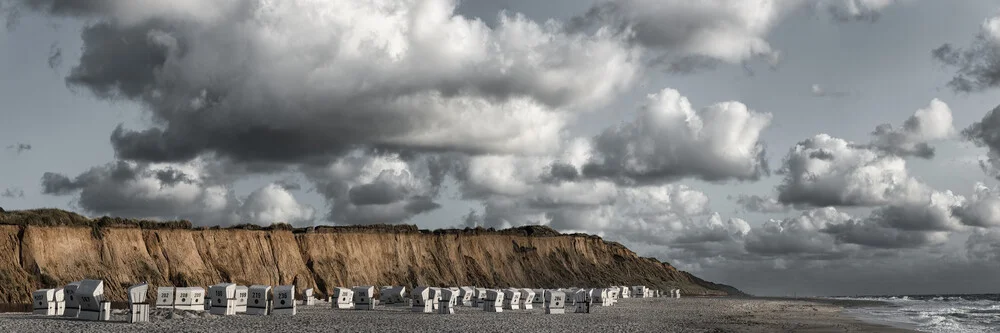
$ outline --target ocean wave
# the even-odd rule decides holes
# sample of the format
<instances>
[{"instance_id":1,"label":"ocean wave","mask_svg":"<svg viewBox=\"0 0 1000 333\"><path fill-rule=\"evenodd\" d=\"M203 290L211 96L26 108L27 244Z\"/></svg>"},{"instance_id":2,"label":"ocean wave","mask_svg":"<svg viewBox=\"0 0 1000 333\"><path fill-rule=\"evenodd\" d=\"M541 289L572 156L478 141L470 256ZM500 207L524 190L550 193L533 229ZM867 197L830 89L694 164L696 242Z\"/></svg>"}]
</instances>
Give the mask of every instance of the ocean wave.
<instances>
[{"instance_id":1,"label":"ocean wave","mask_svg":"<svg viewBox=\"0 0 1000 333\"><path fill-rule=\"evenodd\" d=\"M1000 295L988 294L986 295L894 295L850 297L832 297L835 299L873 301L882 301L894 305L886 307L873 307L849 309L844 311L861 319L901 324L932 332L958 333L975 332L1000 332Z\"/></svg>"}]
</instances>

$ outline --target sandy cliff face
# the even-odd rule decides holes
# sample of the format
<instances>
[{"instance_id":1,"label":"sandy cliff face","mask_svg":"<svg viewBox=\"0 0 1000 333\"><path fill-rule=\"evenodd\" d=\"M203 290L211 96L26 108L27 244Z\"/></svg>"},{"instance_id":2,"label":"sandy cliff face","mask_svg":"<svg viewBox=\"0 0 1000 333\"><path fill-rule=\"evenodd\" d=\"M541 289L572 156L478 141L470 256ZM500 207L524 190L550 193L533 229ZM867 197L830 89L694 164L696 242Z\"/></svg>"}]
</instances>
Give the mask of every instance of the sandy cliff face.
<instances>
[{"instance_id":1,"label":"sandy cliff face","mask_svg":"<svg viewBox=\"0 0 1000 333\"><path fill-rule=\"evenodd\" d=\"M660 288L679 287L687 293L721 295L734 292L731 287L712 284L653 259L641 258L623 246L586 235L558 235L550 230L541 235L528 235L539 228L496 231L474 230L422 231L410 226L377 228L327 228L295 230L276 228L265 230L225 229L195 229L182 226L168 227L147 223L123 223L119 220L90 220L73 214L67 220L38 218L29 219L0 212L0 239L0 303L27 303L33 290L44 287L54 287L85 278L102 278L112 300L124 300L126 287L144 281L152 285L205 286L225 281L241 284L294 284L300 290L312 287L323 296L338 286L369 285L429 285L448 286L469 285L503 287L546 287L628 285L642 284Z\"/></svg>"}]
</instances>

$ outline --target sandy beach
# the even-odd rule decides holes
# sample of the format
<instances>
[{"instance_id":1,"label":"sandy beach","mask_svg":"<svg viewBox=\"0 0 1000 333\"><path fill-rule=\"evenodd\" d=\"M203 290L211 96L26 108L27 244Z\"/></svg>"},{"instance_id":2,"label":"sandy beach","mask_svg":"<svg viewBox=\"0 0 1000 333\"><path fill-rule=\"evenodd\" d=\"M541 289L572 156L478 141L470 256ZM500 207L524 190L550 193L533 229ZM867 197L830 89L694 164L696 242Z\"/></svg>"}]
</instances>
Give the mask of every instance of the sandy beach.
<instances>
[{"instance_id":1,"label":"sandy beach","mask_svg":"<svg viewBox=\"0 0 1000 333\"><path fill-rule=\"evenodd\" d=\"M320 302L313 306L299 306L298 315L293 317L240 315L227 317L216 316L205 313L177 313L173 319L165 318L168 312L155 310L149 323L133 324L124 323L125 317L120 309L112 318L115 322L90 322L18 313L0 314L0 331L123 332L260 332L293 330L299 332L374 332L378 331L443 332L579 332L583 331L606 332L913 332L905 330L861 322L841 313L842 307L856 304L805 300L714 298L686 298L678 299L657 298L653 299L626 299L611 307L595 307L591 314L574 314L570 308L564 315L544 315L541 309L487 313L477 309L458 307L455 315L443 315L411 313L408 308L381 305L374 311L330 309L328 303Z\"/></svg>"}]
</instances>

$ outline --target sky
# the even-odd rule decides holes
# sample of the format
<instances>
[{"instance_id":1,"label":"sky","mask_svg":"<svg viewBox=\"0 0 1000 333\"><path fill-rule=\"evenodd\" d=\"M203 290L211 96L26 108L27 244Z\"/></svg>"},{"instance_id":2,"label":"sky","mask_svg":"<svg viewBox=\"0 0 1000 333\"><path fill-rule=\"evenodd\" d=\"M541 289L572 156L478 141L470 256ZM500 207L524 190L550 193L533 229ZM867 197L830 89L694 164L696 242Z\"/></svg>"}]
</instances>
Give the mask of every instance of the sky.
<instances>
[{"instance_id":1,"label":"sky","mask_svg":"<svg viewBox=\"0 0 1000 333\"><path fill-rule=\"evenodd\" d=\"M1000 6L991 1L883 0L515 0L275 1L253 0L0 0L0 206L7 210L56 207L88 215L189 220L198 225L290 223L294 225L405 223L427 228L508 227L541 223L561 231L593 233L707 279L760 295L815 295L996 293L1000 269L1000 113L993 114L1000 96Z\"/></svg>"}]
</instances>

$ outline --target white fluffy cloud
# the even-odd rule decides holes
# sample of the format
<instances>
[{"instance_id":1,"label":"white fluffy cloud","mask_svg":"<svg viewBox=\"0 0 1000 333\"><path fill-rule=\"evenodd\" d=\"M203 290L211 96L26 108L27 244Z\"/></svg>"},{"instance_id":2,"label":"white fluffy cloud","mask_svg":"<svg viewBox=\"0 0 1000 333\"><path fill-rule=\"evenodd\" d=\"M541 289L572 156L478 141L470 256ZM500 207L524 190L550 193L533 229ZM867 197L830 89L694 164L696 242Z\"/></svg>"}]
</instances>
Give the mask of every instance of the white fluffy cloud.
<instances>
[{"instance_id":1,"label":"white fluffy cloud","mask_svg":"<svg viewBox=\"0 0 1000 333\"><path fill-rule=\"evenodd\" d=\"M927 143L953 137L956 133L953 123L953 117L949 105L938 99L933 99L927 107L918 110L904 122L900 128L894 128L888 124L879 125L873 133L872 146L881 149L898 156L916 156L930 159L934 154L934 149Z\"/></svg>"},{"instance_id":2,"label":"white fluffy cloud","mask_svg":"<svg viewBox=\"0 0 1000 333\"><path fill-rule=\"evenodd\" d=\"M905 160L896 156L879 154L878 152L826 134L820 134L795 145L786 156L782 172L785 176L783 182L778 188L780 201L789 204L805 204L819 207L830 206L878 206L900 201L920 189L921 184L911 177L908 173Z\"/></svg>"},{"instance_id":3,"label":"white fluffy cloud","mask_svg":"<svg viewBox=\"0 0 1000 333\"><path fill-rule=\"evenodd\" d=\"M733 101L714 104L699 110L694 109L688 99L674 89L664 89L658 93L650 95L634 121L607 129L594 138L594 157L584 168L584 174L593 176L608 177L621 182L649 183L689 177L712 181L732 179L755 180L769 173L764 146L760 140L761 132L771 123L772 115L751 110L744 104Z\"/></svg>"},{"instance_id":4,"label":"white fluffy cloud","mask_svg":"<svg viewBox=\"0 0 1000 333\"><path fill-rule=\"evenodd\" d=\"M317 0L251 2L222 0L183 3L162 12L126 1L100 1L84 4L53 0L37 6L50 11L99 17L83 30L83 54L67 79L68 84L87 88L103 99L124 98L144 103L162 126L135 131L118 128L111 139L120 158L150 161L184 161L209 152L238 160L299 162L313 158L342 155L359 145L384 146L416 150L491 153L543 154L557 150L564 126L574 111L590 110L605 103L631 85L638 73L640 50L602 28L592 33L567 33L558 21L537 23L519 14L504 14L495 27L455 14L455 0L355 1L346 2Z\"/></svg>"},{"instance_id":5,"label":"white fluffy cloud","mask_svg":"<svg viewBox=\"0 0 1000 333\"><path fill-rule=\"evenodd\" d=\"M876 206L902 203L929 202L933 190L909 175L904 157L911 156L932 158L935 150L927 143L952 137L955 132L950 108L942 101L934 98L928 107L917 110L899 129L887 124L878 126L874 132L872 143L859 144L825 134L820 134L796 144L785 157L781 171L785 177L779 188L779 201L784 203L817 206Z\"/></svg>"},{"instance_id":6,"label":"white fluffy cloud","mask_svg":"<svg viewBox=\"0 0 1000 333\"><path fill-rule=\"evenodd\" d=\"M580 139L572 142L563 153L552 157L475 156L464 159L457 176L462 185L461 189L465 198L483 200L484 210L465 222L471 225L481 225L489 227L505 227L529 224L542 224L566 231L583 231L602 234L611 237L623 237L636 242L666 244L678 236L669 232L689 228L695 221L691 218L708 213L709 198L703 193L683 185L621 186L609 181L582 177L577 171L592 157L592 151L588 140Z\"/></svg>"},{"instance_id":7,"label":"white fluffy cloud","mask_svg":"<svg viewBox=\"0 0 1000 333\"><path fill-rule=\"evenodd\" d=\"M931 158L935 150L927 142L951 138L954 134L951 111L945 103L935 99L925 108L918 110L899 129L885 124L877 127L871 143L859 144L824 134L820 134L796 144L786 156L781 172L785 176L778 188L780 202L801 207L860 206L876 208L868 218L852 220L828 227L824 232L835 235L836 241L879 248L909 248L943 243L950 232L966 230L962 220L952 212L967 206L966 198L948 191L937 191L909 174L904 157L911 156Z\"/></svg>"},{"instance_id":8,"label":"white fluffy cloud","mask_svg":"<svg viewBox=\"0 0 1000 333\"><path fill-rule=\"evenodd\" d=\"M270 184L251 193L245 200L239 212L244 222L256 224L268 224L278 222L286 222L295 225L306 223L311 223L315 217L315 211L312 207L298 203L294 196L279 184Z\"/></svg>"},{"instance_id":9,"label":"white fluffy cloud","mask_svg":"<svg viewBox=\"0 0 1000 333\"><path fill-rule=\"evenodd\" d=\"M975 185L975 193L966 204L954 210L954 215L967 225L981 227L1000 227L1000 189L991 188L980 182Z\"/></svg>"},{"instance_id":10,"label":"white fluffy cloud","mask_svg":"<svg viewBox=\"0 0 1000 333\"><path fill-rule=\"evenodd\" d=\"M75 194L78 206L91 213L127 217L169 219L187 219L198 225L228 225L244 223L261 224L265 225L278 222L285 222L297 225L311 224L313 220L313 208L301 204L285 189L276 184L270 184L253 192L246 198L239 198L227 184L217 182L221 177L216 174L222 170L220 166L203 159L198 159L183 163L141 163L122 161L92 168L72 179L60 174L46 173L42 179L43 193L59 195Z\"/></svg>"},{"instance_id":11,"label":"white fluffy cloud","mask_svg":"<svg viewBox=\"0 0 1000 333\"><path fill-rule=\"evenodd\" d=\"M842 241L871 246L883 244L897 244L905 246L939 242L944 238L940 232L963 230L962 224L951 212L965 204L965 198L950 191L937 191L909 175L904 160L898 156L880 154L867 148L854 146L846 141L824 135L818 135L814 138L798 143L786 159L785 179L778 188L780 201L787 204L818 207L837 206L863 206L878 207L868 219L845 224L836 231Z\"/></svg>"}]
</instances>

